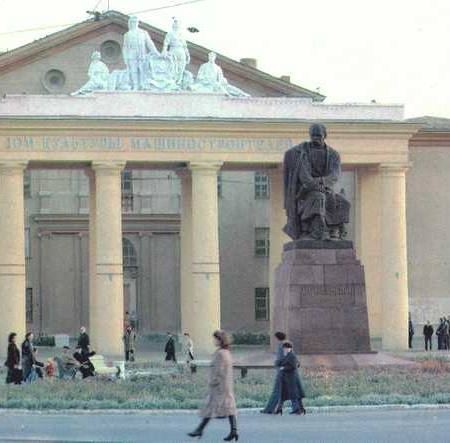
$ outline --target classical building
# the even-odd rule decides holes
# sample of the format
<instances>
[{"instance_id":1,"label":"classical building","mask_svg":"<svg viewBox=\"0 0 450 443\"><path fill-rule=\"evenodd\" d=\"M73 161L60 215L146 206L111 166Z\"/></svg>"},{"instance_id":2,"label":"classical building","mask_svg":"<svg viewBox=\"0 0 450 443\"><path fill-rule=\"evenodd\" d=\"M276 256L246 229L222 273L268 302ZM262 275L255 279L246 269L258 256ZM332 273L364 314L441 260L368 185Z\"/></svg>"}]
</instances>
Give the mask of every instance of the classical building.
<instances>
[{"instance_id":1,"label":"classical building","mask_svg":"<svg viewBox=\"0 0 450 443\"><path fill-rule=\"evenodd\" d=\"M112 10L97 20L90 20L0 55L0 158L0 271L1 337L11 330L23 333L25 328L44 333L75 333L80 325L88 325L96 345L108 354L120 353L124 312L136 317L140 333L190 330L200 350L209 348L211 330L220 325L226 329L257 332L270 330L270 295L273 291L273 272L280 260L283 241L282 172L280 167L285 149L306 138L309 122L319 120L328 125L330 144L340 151L345 170L340 185L353 205L349 237L353 239L366 270L371 335L382 337L384 348L406 347L408 309L418 321L450 312L446 288L446 230L441 223L449 205L445 204L446 163L450 137L447 129L423 128L424 121L404 121L402 106L373 104L324 104L324 96L258 70L254 59L233 60L217 55L218 72L207 49L188 42L190 76L195 82L200 65L208 65L217 77L217 90L205 93L210 84L201 77L202 94L170 82L171 92L158 92L155 88L168 88L165 73L159 75L160 64L153 65L153 82L144 90L116 86L131 68L122 61L122 44L128 28L128 17ZM96 50L111 76L103 86L88 68ZM165 32L141 23L159 51L163 46ZM69 95L83 87L103 90ZM430 193L423 193L423 186L431 186ZM424 250L430 259L421 258Z\"/></svg>"}]
</instances>

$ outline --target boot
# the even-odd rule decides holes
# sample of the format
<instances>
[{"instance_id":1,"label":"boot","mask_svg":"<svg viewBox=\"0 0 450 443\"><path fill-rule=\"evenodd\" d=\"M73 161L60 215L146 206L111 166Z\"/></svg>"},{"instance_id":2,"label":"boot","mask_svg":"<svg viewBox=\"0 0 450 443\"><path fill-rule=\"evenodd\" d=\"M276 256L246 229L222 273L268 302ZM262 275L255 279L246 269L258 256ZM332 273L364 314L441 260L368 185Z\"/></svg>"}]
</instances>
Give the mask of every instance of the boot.
<instances>
[{"instance_id":1,"label":"boot","mask_svg":"<svg viewBox=\"0 0 450 443\"><path fill-rule=\"evenodd\" d=\"M210 418L203 418L203 419L199 425L193 432L187 434L191 437L196 437L201 438L203 434L203 431L210 420Z\"/></svg>"},{"instance_id":2,"label":"boot","mask_svg":"<svg viewBox=\"0 0 450 443\"><path fill-rule=\"evenodd\" d=\"M237 427L236 416L229 416L230 429L230 433L226 438L225 436L224 441L231 441L233 440L238 441L239 437L237 431Z\"/></svg>"}]
</instances>

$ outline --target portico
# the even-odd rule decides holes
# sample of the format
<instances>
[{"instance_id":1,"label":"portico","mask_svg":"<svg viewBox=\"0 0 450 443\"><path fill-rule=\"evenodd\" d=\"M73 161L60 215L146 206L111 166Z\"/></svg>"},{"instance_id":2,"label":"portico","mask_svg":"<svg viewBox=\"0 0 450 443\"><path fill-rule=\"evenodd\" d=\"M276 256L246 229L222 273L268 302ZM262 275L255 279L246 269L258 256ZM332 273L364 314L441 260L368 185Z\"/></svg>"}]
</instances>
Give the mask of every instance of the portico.
<instances>
[{"instance_id":1,"label":"portico","mask_svg":"<svg viewBox=\"0 0 450 443\"><path fill-rule=\"evenodd\" d=\"M89 251L89 329L95 347L105 354L118 355L122 353L123 309L121 171L126 167L174 169L181 178L182 192L180 281L181 287L181 330L190 332L199 353L211 350L211 331L220 327L220 277L217 192L217 173L222 170L267 169L271 183L270 244L270 286L273 294L273 271L280 261L282 246L286 240L281 231L284 221L281 164L285 150L308 137L308 127L312 120L323 120L329 131L329 143L340 151L344 167L357 173L355 241L359 257L365 266L371 335L382 336L384 349L405 349L407 344L408 287L407 276L405 202L405 177L409 166L408 141L419 125L402 123L402 108L377 105L324 105L301 99L250 98L243 100L214 95L196 96L185 94L152 94L139 92L116 95L103 93L81 98L44 96L10 97L0 104L0 306L1 354L5 351L5 338L10 330L22 334L25 329L25 303L23 177L24 168L54 167L85 168L90 178ZM124 105L132 98L135 108Z\"/></svg>"}]
</instances>

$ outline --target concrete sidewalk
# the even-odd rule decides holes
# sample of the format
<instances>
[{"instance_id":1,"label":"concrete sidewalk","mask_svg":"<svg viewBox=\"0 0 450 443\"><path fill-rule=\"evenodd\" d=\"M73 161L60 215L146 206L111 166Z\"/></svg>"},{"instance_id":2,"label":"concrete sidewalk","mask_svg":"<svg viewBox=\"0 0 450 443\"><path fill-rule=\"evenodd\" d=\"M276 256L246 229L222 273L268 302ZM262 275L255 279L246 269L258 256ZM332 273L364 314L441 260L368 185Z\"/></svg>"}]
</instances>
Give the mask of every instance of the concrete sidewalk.
<instances>
[{"instance_id":1,"label":"concrete sidewalk","mask_svg":"<svg viewBox=\"0 0 450 443\"><path fill-rule=\"evenodd\" d=\"M330 442L358 443L363 442L418 442L429 441L440 442L449 441L448 434L450 427L450 409L425 409L391 410L356 410L352 412L332 412L321 414L308 414L304 416L271 416L256 414L241 414L238 420L240 437L239 441L251 443ZM154 414L136 413L115 414L109 413L81 414L65 413L61 414L33 413L24 414L11 411L0 415L0 441L29 442L84 442L160 442L175 443L194 441L185 435L198 424L199 418L191 414L171 413ZM228 420L214 420L206 430L202 442L220 442L228 432Z\"/></svg>"}]
</instances>

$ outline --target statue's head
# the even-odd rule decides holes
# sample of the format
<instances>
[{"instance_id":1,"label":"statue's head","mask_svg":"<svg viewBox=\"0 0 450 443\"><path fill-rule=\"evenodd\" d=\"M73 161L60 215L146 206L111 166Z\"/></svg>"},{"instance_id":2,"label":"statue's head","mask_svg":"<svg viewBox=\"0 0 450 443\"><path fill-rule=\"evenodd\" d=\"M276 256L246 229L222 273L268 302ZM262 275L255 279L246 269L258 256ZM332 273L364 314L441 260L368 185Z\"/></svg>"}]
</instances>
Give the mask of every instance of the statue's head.
<instances>
[{"instance_id":1,"label":"statue's head","mask_svg":"<svg viewBox=\"0 0 450 443\"><path fill-rule=\"evenodd\" d=\"M172 28L174 31L178 31L180 28L180 23L177 18L173 17L173 21Z\"/></svg>"},{"instance_id":2,"label":"statue's head","mask_svg":"<svg viewBox=\"0 0 450 443\"><path fill-rule=\"evenodd\" d=\"M209 61L214 63L216 60L216 53L212 52L211 51L208 55L208 59Z\"/></svg>"},{"instance_id":3,"label":"statue's head","mask_svg":"<svg viewBox=\"0 0 450 443\"><path fill-rule=\"evenodd\" d=\"M91 60L101 60L101 53L98 51L94 51L91 56Z\"/></svg>"},{"instance_id":4,"label":"statue's head","mask_svg":"<svg viewBox=\"0 0 450 443\"><path fill-rule=\"evenodd\" d=\"M323 124L319 124L315 123L317 124L312 124L309 129L309 133L311 141L314 145L321 146L325 145L325 140L327 136L327 133L326 128Z\"/></svg>"},{"instance_id":5,"label":"statue's head","mask_svg":"<svg viewBox=\"0 0 450 443\"><path fill-rule=\"evenodd\" d=\"M129 29L137 29L139 22L138 18L135 16L130 16L129 19L128 23Z\"/></svg>"}]
</instances>

